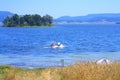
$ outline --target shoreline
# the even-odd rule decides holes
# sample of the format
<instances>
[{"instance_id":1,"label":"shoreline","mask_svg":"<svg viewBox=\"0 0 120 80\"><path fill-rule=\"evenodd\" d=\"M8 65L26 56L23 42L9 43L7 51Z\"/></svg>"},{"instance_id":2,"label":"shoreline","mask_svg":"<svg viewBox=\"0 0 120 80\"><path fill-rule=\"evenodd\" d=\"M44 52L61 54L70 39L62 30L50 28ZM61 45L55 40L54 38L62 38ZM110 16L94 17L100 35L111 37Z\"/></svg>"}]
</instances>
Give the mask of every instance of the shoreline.
<instances>
[{"instance_id":1,"label":"shoreline","mask_svg":"<svg viewBox=\"0 0 120 80\"><path fill-rule=\"evenodd\" d=\"M120 78L120 63L105 64L97 64L92 62L89 62L85 63L76 63L73 65L57 68L58 67L50 68L44 68L28 69L27 70L25 69L15 67L7 66L0 66L0 79L5 80L119 80Z\"/></svg>"},{"instance_id":2,"label":"shoreline","mask_svg":"<svg viewBox=\"0 0 120 80\"><path fill-rule=\"evenodd\" d=\"M57 22L54 24L117 24L119 23L113 22L70 22L64 21L62 22Z\"/></svg>"},{"instance_id":3,"label":"shoreline","mask_svg":"<svg viewBox=\"0 0 120 80\"><path fill-rule=\"evenodd\" d=\"M67 64L66 66L65 60L61 59L61 60L57 62L60 64L56 65L55 64L53 65L52 63L48 65L44 65L44 64L40 66L36 65L32 64L34 65L27 65L29 66L23 65L22 65L16 64L18 65L10 64L4 64L0 65L1 66L6 66L19 68L24 69L32 69L43 68L47 69L48 68L59 68L72 66L77 63L83 64L90 63L94 63L99 65L100 64L107 64L105 65L109 64L108 65L113 63L117 63L120 64L120 60L116 61L114 60L110 60L106 58L101 58L101 59L93 61L88 61L90 60L86 61L79 61L71 62L71 64Z\"/></svg>"}]
</instances>

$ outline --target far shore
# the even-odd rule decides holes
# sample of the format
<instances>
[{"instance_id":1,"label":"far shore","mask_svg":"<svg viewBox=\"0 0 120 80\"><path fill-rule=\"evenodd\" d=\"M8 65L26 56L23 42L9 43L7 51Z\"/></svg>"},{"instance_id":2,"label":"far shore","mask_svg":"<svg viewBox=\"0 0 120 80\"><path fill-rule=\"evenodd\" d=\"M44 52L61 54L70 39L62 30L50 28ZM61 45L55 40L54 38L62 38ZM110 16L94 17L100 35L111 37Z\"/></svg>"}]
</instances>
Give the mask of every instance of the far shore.
<instances>
[{"instance_id":1,"label":"far shore","mask_svg":"<svg viewBox=\"0 0 120 80\"><path fill-rule=\"evenodd\" d=\"M55 24L119 24L116 22L106 22L108 21L100 22L71 22L63 21L61 22L55 22Z\"/></svg>"}]
</instances>

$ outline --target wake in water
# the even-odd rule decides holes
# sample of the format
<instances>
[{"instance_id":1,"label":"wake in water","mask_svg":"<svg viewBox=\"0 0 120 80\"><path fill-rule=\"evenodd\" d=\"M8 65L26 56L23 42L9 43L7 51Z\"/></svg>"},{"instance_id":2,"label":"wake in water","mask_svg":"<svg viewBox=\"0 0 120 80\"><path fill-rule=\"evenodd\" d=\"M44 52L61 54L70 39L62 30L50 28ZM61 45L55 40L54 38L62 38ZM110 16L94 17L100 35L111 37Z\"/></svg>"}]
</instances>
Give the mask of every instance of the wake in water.
<instances>
[{"instance_id":1,"label":"wake in water","mask_svg":"<svg viewBox=\"0 0 120 80\"><path fill-rule=\"evenodd\" d=\"M59 42L58 43L56 46L53 41L52 44L49 46L45 46L42 48L64 48L65 46Z\"/></svg>"},{"instance_id":2,"label":"wake in water","mask_svg":"<svg viewBox=\"0 0 120 80\"><path fill-rule=\"evenodd\" d=\"M54 43L55 42L53 42L52 41L51 48L63 48L64 47L63 44L62 45L59 41L56 46Z\"/></svg>"}]
</instances>

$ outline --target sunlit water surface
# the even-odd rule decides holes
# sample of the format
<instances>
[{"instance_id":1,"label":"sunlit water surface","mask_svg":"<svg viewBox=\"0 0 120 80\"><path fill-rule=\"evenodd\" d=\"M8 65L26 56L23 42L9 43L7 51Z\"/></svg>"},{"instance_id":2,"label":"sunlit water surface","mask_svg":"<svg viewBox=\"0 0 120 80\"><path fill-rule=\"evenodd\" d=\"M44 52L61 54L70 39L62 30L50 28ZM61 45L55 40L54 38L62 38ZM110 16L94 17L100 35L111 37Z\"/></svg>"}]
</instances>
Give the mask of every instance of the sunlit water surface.
<instances>
[{"instance_id":1,"label":"sunlit water surface","mask_svg":"<svg viewBox=\"0 0 120 80\"><path fill-rule=\"evenodd\" d=\"M114 61L119 61L120 59L120 25L118 24L92 24L88 25L88 24L72 24L68 25L58 25L48 28L50 27L34 28L6 28L0 27L0 65L9 65L16 66L24 68L29 68L44 67L57 66L61 66L61 59L64 59L64 63L65 65L69 65L74 63L77 61L83 61L81 62L88 61L95 61L102 58L107 58ZM53 41L56 45L59 41L60 42L64 45L64 48L51 48L50 45Z\"/></svg>"}]
</instances>

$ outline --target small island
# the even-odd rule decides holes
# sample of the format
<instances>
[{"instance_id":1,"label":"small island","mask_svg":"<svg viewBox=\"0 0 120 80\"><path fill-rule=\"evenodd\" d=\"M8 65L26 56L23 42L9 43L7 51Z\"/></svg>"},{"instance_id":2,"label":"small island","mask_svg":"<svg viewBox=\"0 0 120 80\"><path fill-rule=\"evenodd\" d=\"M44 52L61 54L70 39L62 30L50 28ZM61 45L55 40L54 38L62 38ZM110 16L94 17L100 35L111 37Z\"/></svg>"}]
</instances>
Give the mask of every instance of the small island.
<instances>
[{"instance_id":1,"label":"small island","mask_svg":"<svg viewBox=\"0 0 120 80\"><path fill-rule=\"evenodd\" d=\"M10 17L11 16L7 16L3 21L3 26L6 27L18 27L31 26L31 27L34 26L51 26L52 25L53 17L49 15L46 15L41 17L41 16L37 14L33 15L27 14L23 16L19 16L18 14L14 14L14 15Z\"/></svg>"}]
</instances>

